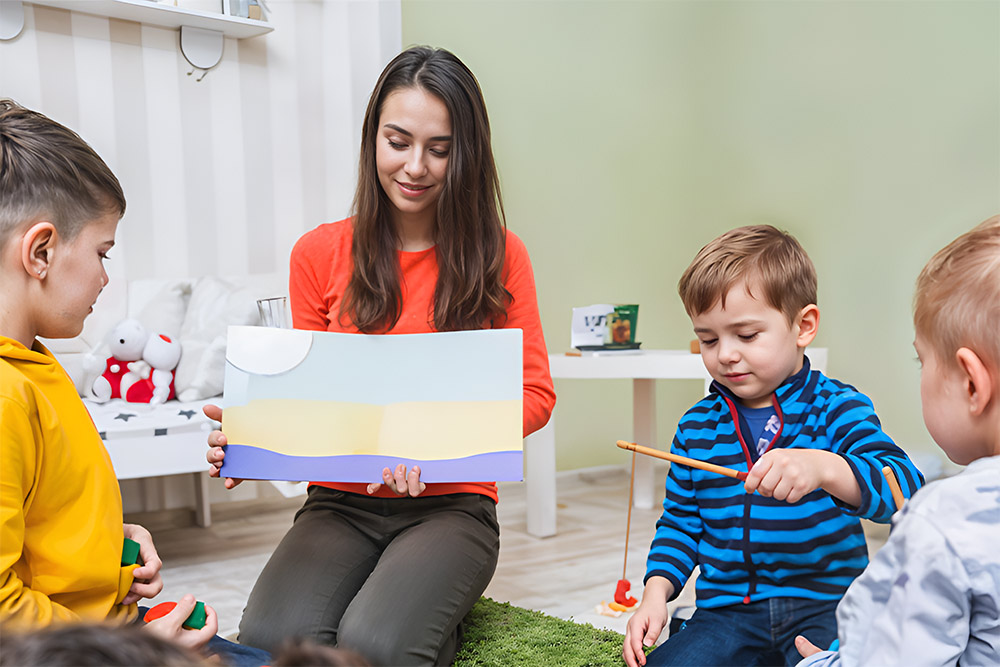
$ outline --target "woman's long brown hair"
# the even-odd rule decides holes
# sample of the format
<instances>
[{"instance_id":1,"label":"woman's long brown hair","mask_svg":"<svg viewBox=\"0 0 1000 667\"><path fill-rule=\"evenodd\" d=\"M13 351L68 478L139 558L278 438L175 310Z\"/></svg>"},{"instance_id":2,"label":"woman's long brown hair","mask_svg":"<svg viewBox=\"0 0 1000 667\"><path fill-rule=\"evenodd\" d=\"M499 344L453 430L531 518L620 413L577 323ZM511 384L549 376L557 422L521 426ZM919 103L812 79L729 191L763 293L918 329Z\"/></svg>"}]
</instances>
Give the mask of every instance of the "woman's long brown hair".
<instances>
[{"instance_id":1,"label":"woman's long brown hair","mask_svg":"<svg viewBox=\"0 0 1000 667\"><path fill-rule=\"evenodd\" d=\"M435 237L439 273L434 295L433 319L428 320L438 332L482 328L503 315L511 297L503 284L506 226L497 172L492 151L489 122L481 90L472 72L453 54L443 49L415 47L403 51L384 69L371 96L363 124L358 181L353 207L352 273L339 313L366 334L390 331L400 317L402 305L398 251L399 237L392 221L392 205L378 180L375 155L381 109L389 94L403 88L419 88L439 98L448 109L452 127L452 140L444 184L438 201Z\"/></svg>"}]
</instances>

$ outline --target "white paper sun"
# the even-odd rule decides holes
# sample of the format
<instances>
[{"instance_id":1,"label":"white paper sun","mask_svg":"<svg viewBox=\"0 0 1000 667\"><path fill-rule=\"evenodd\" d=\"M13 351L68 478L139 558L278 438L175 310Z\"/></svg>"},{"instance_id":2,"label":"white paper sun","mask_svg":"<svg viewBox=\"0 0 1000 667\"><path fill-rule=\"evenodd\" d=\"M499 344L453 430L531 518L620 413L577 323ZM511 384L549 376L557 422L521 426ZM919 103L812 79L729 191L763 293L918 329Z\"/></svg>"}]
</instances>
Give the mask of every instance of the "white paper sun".
<instances>
[{"instance_id":1,"label":"white paper sun","mask_svg":"<svg viewBox=\"0 0 1000 667\"><path fill-rule=\"evenodd\" d=\"M228 329L226 360L237 368L249 374L262 375L275 375L286 372L301 364L308 355L313 341L312 332L297 330L261 327L233 326Z\"/></svg>"}]
</instances>

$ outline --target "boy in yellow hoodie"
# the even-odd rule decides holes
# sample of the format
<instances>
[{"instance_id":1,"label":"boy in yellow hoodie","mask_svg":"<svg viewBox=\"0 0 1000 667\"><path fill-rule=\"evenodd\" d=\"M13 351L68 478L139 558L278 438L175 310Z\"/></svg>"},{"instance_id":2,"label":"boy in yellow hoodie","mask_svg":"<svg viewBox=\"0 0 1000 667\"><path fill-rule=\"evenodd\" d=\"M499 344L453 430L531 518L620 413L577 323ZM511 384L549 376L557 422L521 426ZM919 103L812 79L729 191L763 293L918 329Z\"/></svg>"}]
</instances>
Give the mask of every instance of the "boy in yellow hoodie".
<instances>
[{"instance_id":1,"label":"boy in yellow hoodie","mask_svg":"<svg viewBox=\"0 0 1000 667\"><path fill-rule=\"evenodd\" d=\"M76 336L108 278L103 263L114 243L116 227L125 209L125 199L118 180L103 161L77 134L57 123L10 100L0 99L0 455L0 618L6 629L36 629L60 622L109 620L126 623L139 617L136 601L156 596L162 589L159 558L149 532L137 525L123 524L121 496L112 464L99 435L69 376L36 337L63 338ZM216 613L206 606L207 622L201 630L181 630L181 625L196 604L193 596L185 595L171 614L145 626L156 634L191 647L201 647L214 637L217 627ZM120 565L125 537L139 543L141 566L134 570Z\"/></svg>"}]
</instances>

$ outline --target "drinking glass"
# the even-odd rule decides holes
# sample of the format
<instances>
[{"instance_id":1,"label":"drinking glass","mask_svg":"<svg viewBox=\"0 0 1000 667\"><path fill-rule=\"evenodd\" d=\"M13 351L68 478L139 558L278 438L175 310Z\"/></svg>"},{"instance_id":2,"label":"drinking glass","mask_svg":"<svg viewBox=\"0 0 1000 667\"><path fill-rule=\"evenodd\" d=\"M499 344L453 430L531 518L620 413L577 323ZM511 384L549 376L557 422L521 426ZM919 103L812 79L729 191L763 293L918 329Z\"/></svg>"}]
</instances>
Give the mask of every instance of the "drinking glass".
<instances>
[{"instance_id":1,"label":"drinking glass","mask_svg":"<svg viewBox=\"0 0 1000 667\"><path fill-rule=\"evenodd\" d=\"M290 324L287 309L287 297L283 296L258 299L257 304L260 317L260 324L265 327L282 328L290 328Z\"/></svg>"}]
</instances>

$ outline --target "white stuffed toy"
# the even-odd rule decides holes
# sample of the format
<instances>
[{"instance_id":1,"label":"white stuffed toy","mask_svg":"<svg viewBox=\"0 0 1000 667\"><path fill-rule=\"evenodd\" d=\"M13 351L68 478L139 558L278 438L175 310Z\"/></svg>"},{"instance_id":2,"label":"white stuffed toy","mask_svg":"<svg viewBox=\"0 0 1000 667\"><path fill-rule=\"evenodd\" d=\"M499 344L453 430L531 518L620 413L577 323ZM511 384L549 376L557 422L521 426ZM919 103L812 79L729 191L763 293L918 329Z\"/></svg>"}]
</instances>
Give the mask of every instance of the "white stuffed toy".
<instances>
[{"instance_id":1,"label":"white stuffed toy","mask_svg":"<svg viewBox=\"0 0 1000 667\"><path fill-rule=\"evenodd\" d=\"M111 354L106 360L104 371L94 382L92 388L95 400L105 402L113 398L123 398L121 387L122 379L129 370L129 364L141 360L149 334L138 320L127 319L120 322L108 335L106 340Z\"/></svg>"},{"instance_id":2,"label":"white stuffed toy","mask_svg":"<svg viewBox=\"0 0 1000 667\"><path fill-rule=\"evenodd\" d=\"M159 404L174 398L174 372L181 355L181 345L166 336L156 334L150 335L139 321L132 319L126 319L119 323L109 334L107 340L111 356L106 359L104 373L94 381L92 389L96 401L103 402L115 398L122 398L129 402Z\"/></svg>"},{"instance_id":3,"label":"white stuffed toy","mask_svg":"<svg viewBox=\"0 0 1000 667\"><path fill-rule=\"evenodd\" d=\"M175 397L174 370L178 364L181 354L181 345L163 334L152 334L144 346L141 360L129 365L130 371L122 378L121 393L127 402L147 402L151 405L161 404Z\"/></svg>"}]
</instances>

